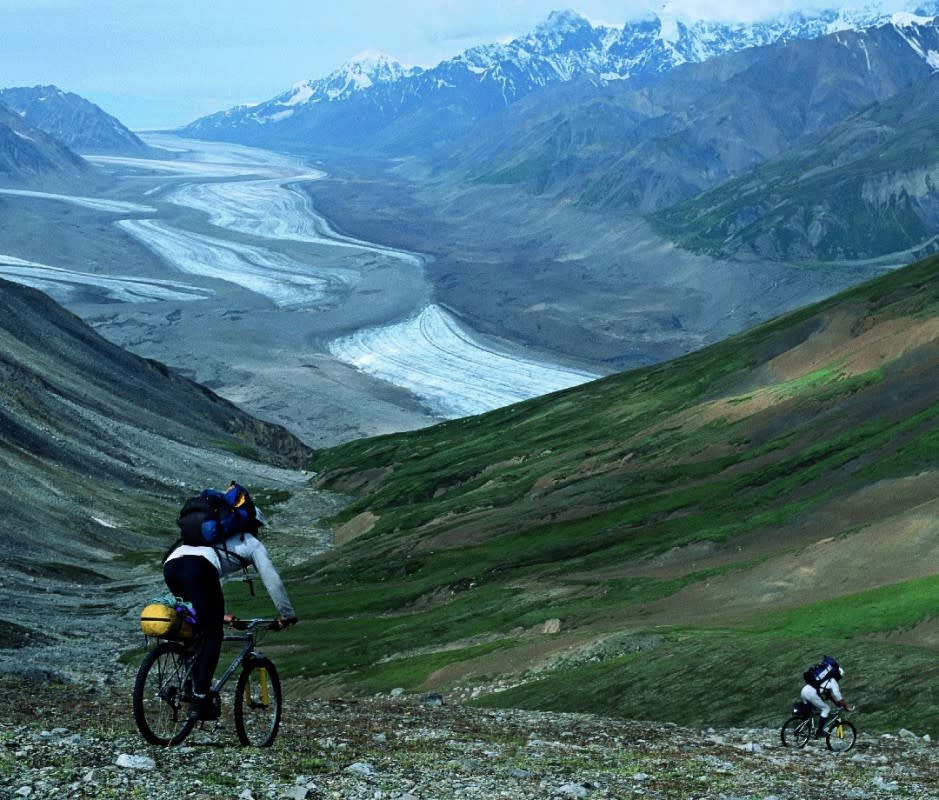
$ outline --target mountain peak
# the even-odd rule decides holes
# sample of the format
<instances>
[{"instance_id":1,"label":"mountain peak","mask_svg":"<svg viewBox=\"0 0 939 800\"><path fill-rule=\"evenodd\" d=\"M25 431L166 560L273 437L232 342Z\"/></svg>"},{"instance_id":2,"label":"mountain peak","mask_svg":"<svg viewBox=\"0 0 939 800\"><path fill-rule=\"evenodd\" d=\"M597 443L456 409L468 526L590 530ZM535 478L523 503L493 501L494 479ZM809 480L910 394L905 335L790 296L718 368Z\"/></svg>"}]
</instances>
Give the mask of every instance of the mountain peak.
<instances>
[{"instance_id":1,"label":"mountain peak","mask_svg":"<svg viewBox=\"0 0 939 800\"><path fill-rule=\"evenodd\" d=\"M562 10L552 11L545 20L536 27L536 32L541 33L548 33L554 31L566 32L579 30L585 27L590 27L590 22L583 16L577 12L570 9Z\"/></svg>"},{"instance_id":2,"label":"mountain peak","mask_svg":"<svg viewBox=\"0 0 939 800\"><path fill-rule=\"evenodd\" d=\"M347 61L341 69L355 74L376 75L387 73L398 75L405 73L404 67L394 58L384 53L376 51L363 51Z\"/></svg>"},{"instance_id":3,"label":"mountain peak","mask_svg":"<svg viewBox=\"0 0 939 800\"><path fill-rule=\"evenodd\" d=\"M135 155L148 151L146 145L115 118L87 99L50 84L30 87L15 87L0 89L0 103L17 114L30 125L43 131L76 152Z\"/></svg>"},{"instance_id":4,"label":"mountain peak","mask_svg":"<svg viewBox=\"0 0 939 800\"><path fill-rule=\"evenodd\" d=\"M594 34L594 29L590 21L575 11L570 10L552 11L545 21L538 25L533 32L526 37L522 37L519 41L530 43L538 42L542 48L546 46L561 51L577 48L584 39Z\"/></svg>"}]
</instances>

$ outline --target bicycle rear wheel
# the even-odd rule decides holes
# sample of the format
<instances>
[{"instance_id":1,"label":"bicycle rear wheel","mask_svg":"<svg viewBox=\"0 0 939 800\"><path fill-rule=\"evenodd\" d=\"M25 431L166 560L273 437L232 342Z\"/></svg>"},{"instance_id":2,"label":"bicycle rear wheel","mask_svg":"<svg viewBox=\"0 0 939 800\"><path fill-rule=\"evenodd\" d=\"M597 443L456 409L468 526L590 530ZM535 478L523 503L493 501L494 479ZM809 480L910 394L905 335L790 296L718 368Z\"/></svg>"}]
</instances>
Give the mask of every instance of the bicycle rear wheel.
<instances>
[{"instance_id":1,"label":"bicycle rear wheel","mask_svg":"<svg viewBox=\"0 0 939 800\"><path fill-rule=\"evenodd\" d=\"M804 747L812 736L814 728L813 721L811 717L807 719L796 717L792 717L783 724L781 731L781 738L783 746L792 747Z\"/></svg>"},{"instance_id":2,"label":"bicycle rear wheel","mask_svg":"<svg viewBox=\"0 0 939 800\"><path fill-rule=\"evenodd\" d=\"M154 745L176 745L183 741L195 725L196 719L189 716L189 704L182 699L191 691L191 674L192 657L187 655L184 645L174 642L163 642L147 654L138 671L133 692L133 715L138 728L145 740Z\"/></svg>"},{"instance_id":3,"label":"bicycle rear wheel","mask_svg":"<svg viewBox=\"0 0 939 800\"><path fill-rule=\"evenodd\" d=\"M850 722L844 720L840 720L827 732L826 741L827 749L837 752L846 752L854 746L857 734L854 725Z\"/></svg>"},{"instance_id":4,"label":"bicycle rear wheel","mask_svg":"<svg viewBox=\"0 0 939 800\"><path fill-rule=\"evenodd\" d=\"M267 747L273 743L278 731L282 710L282 694L278 673L273 663L268 658L252 658L245 666L237 683L234 706L234 717L236 729L239 739L244 746Z\"/></svg>"}]
</instances>

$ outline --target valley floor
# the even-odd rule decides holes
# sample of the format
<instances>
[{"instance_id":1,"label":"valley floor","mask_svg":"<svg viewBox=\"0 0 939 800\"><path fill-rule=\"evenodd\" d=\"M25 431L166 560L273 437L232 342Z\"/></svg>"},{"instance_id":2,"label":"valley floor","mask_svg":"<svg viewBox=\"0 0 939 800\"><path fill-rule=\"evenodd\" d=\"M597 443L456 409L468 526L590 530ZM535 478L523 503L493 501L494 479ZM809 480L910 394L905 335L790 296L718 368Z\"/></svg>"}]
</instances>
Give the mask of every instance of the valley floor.
<instances>
[{"instance_id":1,"label":"valley floor","mask_svg":"<svg viewBox=\"0 0 939 800\"><path fill-rule=\"evenodd\" d=\"M939 767L932 744L911 735L860 737L855 749L838 757L814 742L801 751L783 748L775 729L696 730L670 725L587 716L507 710L481 710L408 696L356 700L310 701L288 696L280 736L268 750L240 749L230 720L224 714L219 728L197 730L179 750L146 746L137 734L130 713L129 675L112 687L81 684L30 687L6 680L0 699L0 796L41 800L64 797L169 800L192 798L385 800L575 798L646 798L660 800L825 799L939 798Z\"/></svg>"},{"instance_id":2,"label":"valley floor","mask_svg":"<svg viewBox=\"0 0 939 800\"><path fill-rule=\"evenodd\" d=\"M165 159L94 158L113 181L106 197L0 190L4 222L0 237L0 277L32 285L50 294L112 341L139 355L159 361L207 386L261 419L284 425L313 447L424 427L444 419L485 411L623 369L669 359L877 273L878 266L718 262L677 249L654 233L642 219L573 208L508 187L448 185L386 171L388 165L325 164L328 174L284 154L155 134L150 143L165 148Z\"/></svg>"}]
</instances>

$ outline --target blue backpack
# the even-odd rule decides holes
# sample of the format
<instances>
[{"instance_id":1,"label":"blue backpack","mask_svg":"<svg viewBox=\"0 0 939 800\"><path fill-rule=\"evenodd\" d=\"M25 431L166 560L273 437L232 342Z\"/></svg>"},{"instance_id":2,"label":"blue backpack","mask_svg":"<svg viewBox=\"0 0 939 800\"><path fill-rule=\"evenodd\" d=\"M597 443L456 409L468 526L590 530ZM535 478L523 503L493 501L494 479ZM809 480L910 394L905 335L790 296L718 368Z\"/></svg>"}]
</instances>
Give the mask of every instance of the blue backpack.
<instances>
[{"instance_id":1,"label":"blue backpack","mask_svg":"<svg viewBox=\"0 0 939 800\"><path fill-rule=\"evenodd\" d=\"M838 678L839 666L837 660L831 657L826 655L822 661L812 666L803 673L803 677L806 683L818 690L824 682L833 677Z\"/></svg>"},{"instance_id":2,"label":"blue backpack","mask_svg":"<svg viewBox=\"0 0 939 800\"><path fill-rule=\"evenodd\" d=\"M224 541L234 534L257 533L262 523L258 517L257 510L247 490L233 481L225 492L210 488L205 489L198 495L187 500L180 511L177 520L181 539L184 544L196 546L213 546Z\"/></svg>"}]
</instances>

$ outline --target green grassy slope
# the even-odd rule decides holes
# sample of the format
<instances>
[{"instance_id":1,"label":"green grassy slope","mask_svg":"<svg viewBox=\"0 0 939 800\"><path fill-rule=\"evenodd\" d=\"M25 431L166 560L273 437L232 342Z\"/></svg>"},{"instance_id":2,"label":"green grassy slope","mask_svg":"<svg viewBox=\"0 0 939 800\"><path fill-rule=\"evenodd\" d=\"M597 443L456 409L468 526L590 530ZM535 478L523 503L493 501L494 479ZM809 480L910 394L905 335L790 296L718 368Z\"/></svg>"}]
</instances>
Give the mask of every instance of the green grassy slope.
<instances>
[{"instance_id":1,"label":"green grassy slope","mask_svg":"<svg viewBox=\"0 0 939 800\"><path fill-rule=\"evenodd\" d=\"M318 484L358 497L335 521L339 548L292 574L292 593L307 622L295 630L315 650L312 659L302 646L278 653L286 672L305 676L321 690L437 689L470 692L475 685L517 686L480 702L598 711L694 723L781 722L808 662L830 650L850 669L845 691L868 712L862 726L919 725L939 734L939 712L906 696L910 685L931 697L938 635L932 621L939 582L939 525L935 521L935 455L939 428L939 280L939 258L933 258L673 362L623 374L476 417L411 433L364 440L315 454Z\"/></svg>"},{"instance_id":2,"label":"green grassy slope","mask_svg":"<svg viewBox=\"0 0 939 800\"><path fill-rule=\"evenodd\" d=\"M651 220L663 233L686 248L724 258L746 249L781 259L850 259L880 257L922 247L931 252L936 194L922 176L930 174L939 158L939 146L933 133L939 124L938 75L893 98L871 107L791 153L761 165L745 175L654 215Z\"/></svg>"}]
</instances>

